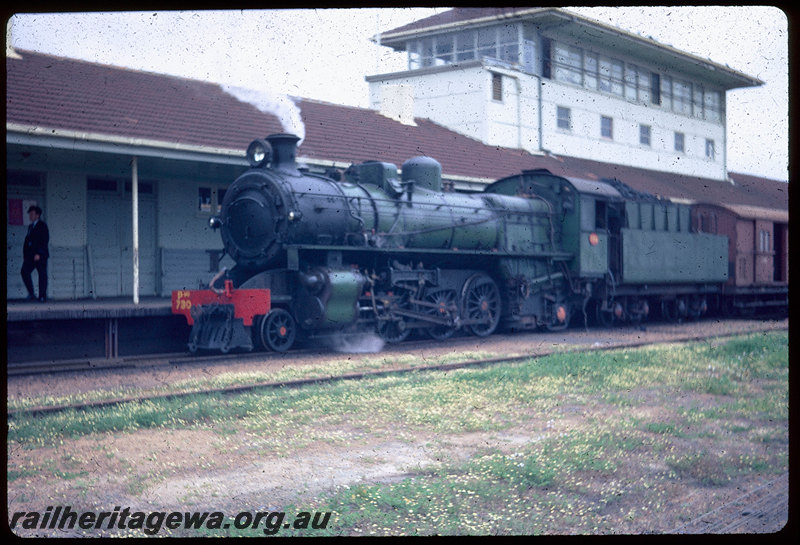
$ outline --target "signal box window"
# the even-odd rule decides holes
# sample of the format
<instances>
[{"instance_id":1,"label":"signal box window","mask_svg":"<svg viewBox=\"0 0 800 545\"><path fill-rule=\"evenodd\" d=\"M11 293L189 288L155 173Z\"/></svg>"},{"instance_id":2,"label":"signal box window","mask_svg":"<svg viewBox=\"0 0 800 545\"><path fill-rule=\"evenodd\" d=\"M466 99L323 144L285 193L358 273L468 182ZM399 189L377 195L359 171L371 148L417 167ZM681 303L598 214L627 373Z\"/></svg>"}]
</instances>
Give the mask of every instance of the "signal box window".
<instances>
[{"instance_id":1,"label":"signal box window","mask_svg":"<svg viewBox=\"0 0 800 545\"><path fill-rule=\"evenodd\" d=\"M492 76L492 99L496 101L503 101L502 75L493 73Z\"/></svg>"},{"instance_id":2,"label":"signal box window","mask_svg":"<svg viewBox=\"0 0 800 545\"><path fill-rule=\"evenodd\" d=\"M707 158L712 160L715 159L715 149L714 140L710 139L706 139L706 149L705 153Z\"/></svg>"},{"instance_id":3,"label":"signal box window","mask_svg":"<svg viewBox=\"0 0 800 545\"><path fill-rule=\"evenodd\" d=\"M613 139L613 119L606 116L601 116L601 137L609 139Z\"/></svg>"},{"instance_id":4,"label":"signal box window","mask_svg":"<svg viewBox=\"0 0 800 545\"><path fill-rule=\"evenodd\" d=\"M650 93L651 103L655 105L661 105L661 95L660 90L661 86L660 81L660 75L657 73L651 73L650 78Z\"/></svg>"},{"instance_id":5,"label":"signal box window","mask_svg":"<svg viewBox=\"0 0 800 545\"><path fill-rule=\"evenodd\" d=\"M557 128L569 131L571 128L571 112L570 108L558 106L557 109Z\"/></svg>"},{"instance_id":6,"label":"signal box window","mask_svg":"<svg viewBox=\"0 0 800 545\"><path fill-rule=\"evenodd\" d=\"M674 148L676 152L681 152L681 153L685 151L684 138L684 133L678 132L674 132Z\"/></svg>"},{"instance_id":7,"label":"signal box window","mask_svg":"<svg viewBox=\"0 0 800 545\"><path fill-rule=\"evenodd\" d=\"M651 127L648 125L640 125L640 144L649 147L651 146Z\"/></svg>"}]
</instances>

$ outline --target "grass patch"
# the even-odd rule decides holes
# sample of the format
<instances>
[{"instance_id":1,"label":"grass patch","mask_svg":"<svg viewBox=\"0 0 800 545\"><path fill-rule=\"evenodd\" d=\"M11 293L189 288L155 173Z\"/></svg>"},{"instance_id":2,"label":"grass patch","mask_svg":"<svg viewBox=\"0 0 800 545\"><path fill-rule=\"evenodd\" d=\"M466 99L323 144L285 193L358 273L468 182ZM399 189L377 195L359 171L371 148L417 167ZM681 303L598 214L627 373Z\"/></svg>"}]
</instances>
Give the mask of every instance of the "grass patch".
<instances>
[{"instance_id":1,"label":"grass patch","mask_svg":"<svg viewBox=\"0 0 800 545\"><path fill-rule=\"evenodd\" d=\"M675 434L677 430L677 426L673 423L669 422L650 422L646 424L646 429L650 432L658 434Z\"/></svg>"},{"instance_id":2,"label":"grass patch","mask_svg":"<svg viewBox=\"0 0 800 545\"><path fill-rule=\"evenodd\" d=\"M691 453L673 457L667 459L667 464L677 473L680 478L691 478L696 480L705 486L715 486L726 484L730 479L725 458L719 455L703 451L701 452Z\"/></svg>"}]
</instances>

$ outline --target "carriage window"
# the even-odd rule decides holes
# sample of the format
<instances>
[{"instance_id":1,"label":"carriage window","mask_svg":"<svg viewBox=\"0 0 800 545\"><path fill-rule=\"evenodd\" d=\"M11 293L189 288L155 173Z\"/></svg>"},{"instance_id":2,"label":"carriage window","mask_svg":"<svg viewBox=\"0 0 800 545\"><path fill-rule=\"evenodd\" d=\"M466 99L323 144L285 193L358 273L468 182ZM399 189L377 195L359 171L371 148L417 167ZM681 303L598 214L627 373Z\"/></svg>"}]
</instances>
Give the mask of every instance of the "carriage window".
<instances>
[{"instance_id":1,"label":"carriage window","mask_svg":"<svg viewBox=\"0 0 800 545\"><path fill-rule=\"evenodd\" d=\"M700 219L699 232L710 233L716 233L716 214L710 213L700 214Z\"/></svg>"},{"instance_id":2,"label":"carriage window","mask_svg":"<svg viewBox=\"0 0 800 545\"><path fill-rule=\"evenodd\" d=\"M769 231L765 230L760 230L760 252L770 252L770 235Z\"/></svg>"}]
</instances>

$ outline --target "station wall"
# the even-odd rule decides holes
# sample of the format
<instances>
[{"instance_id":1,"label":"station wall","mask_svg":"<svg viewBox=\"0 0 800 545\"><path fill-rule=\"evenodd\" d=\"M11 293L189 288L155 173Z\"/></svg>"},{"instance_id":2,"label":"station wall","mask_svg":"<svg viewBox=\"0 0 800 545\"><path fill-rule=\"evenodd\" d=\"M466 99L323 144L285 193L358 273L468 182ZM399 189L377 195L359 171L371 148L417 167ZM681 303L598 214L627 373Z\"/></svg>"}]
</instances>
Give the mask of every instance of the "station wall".
<instances>
[{"instance_id":1,"label":"station wall","mask_svg":"<svg viewBox=\"0 0 800 545\"><path fill-rule=\"evenodd\" d=\"M130 297L133 291L132 212L130 181L118 176L119 172L106 176L94 170L90 173L69 167L38 165L7 169L7 300L21 299L28 296L21 278L22 248L28 225L27 207L35 203L43 209L42 219L48 224L50 235L48 270L48 298L56 300L101 297ZM211 183L175 177L160 177L151 172L139 185L139 238L140 296L170 296L172 290L198 287L207 283L219 267L232 267L234 262L221 256L222 244L219 233L209 229L208 220L215 210L229 180ZM201 203L198 196L206 195L210 187L214 203ZM38 296L38 277L34 271L33 282Z\"/></svg>"}]
</instances>

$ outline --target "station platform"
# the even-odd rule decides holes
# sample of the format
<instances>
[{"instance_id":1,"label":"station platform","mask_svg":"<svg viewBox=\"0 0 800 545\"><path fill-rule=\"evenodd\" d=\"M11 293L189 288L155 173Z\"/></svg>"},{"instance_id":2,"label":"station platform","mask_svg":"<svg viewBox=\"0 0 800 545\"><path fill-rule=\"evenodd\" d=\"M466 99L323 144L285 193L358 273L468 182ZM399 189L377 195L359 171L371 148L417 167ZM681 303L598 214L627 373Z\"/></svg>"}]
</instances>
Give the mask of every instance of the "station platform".
<instances>
[{"instance_id":1,"label":"station platform","mask_svg":"<svg viewBox=\"0 0 800 545\"><path fill-rule=\"evenodd\" d=\"M79 300L54 300L45 302L18 300L7 301L7 362L51 361L80 359L95 360L109 359L113 360L126 356L185 351L190 329L183 316L172 315L170 298L144 297L136 305L130 297Z\"/></svg>"},{"instance_id":2,"label":"station platform","mask_svg":"<svg viewBox=\"0 0 800 545\"><path fill-rule=\"evenodd\" d=\"M141 298L138 304L134 304L131 297L113 298L74 300L57 300L44 302L20 300L12 300L7 302L7 320L11 322L35 320L55 320L105 318L126 318L148 316L165 316L171 314L171 298L149 297Z\"/></svg>"}]
</instances>

